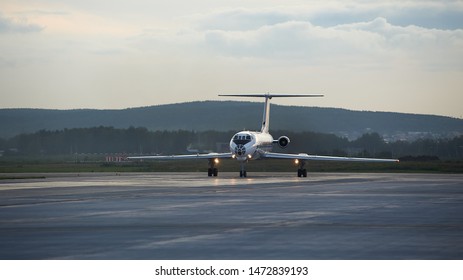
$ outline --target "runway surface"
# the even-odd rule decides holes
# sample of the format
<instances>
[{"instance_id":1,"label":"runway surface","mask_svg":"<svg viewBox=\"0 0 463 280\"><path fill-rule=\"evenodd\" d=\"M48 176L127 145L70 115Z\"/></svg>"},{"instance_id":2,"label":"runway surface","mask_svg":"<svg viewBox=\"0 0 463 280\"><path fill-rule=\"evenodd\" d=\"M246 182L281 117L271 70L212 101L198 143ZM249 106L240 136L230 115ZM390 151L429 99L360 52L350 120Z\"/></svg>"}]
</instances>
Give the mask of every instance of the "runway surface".
<instances>
[{"instance_id":1,"label":"runway surface","mask_svg":"<svg viewBox=\"0 0 463 280\"><path fill-rule=\"evenodd\" d=\"M44 179L26 179L0 180L0 259L463 259L463 175L399 174L349 174L313 173L307 178L297 178L293 173L252 173L245 179L237 178L236 173L222 173L216 178L209 178L202 173L124 173L116 174L44 174Z\"/></svg>"}]
</instances>

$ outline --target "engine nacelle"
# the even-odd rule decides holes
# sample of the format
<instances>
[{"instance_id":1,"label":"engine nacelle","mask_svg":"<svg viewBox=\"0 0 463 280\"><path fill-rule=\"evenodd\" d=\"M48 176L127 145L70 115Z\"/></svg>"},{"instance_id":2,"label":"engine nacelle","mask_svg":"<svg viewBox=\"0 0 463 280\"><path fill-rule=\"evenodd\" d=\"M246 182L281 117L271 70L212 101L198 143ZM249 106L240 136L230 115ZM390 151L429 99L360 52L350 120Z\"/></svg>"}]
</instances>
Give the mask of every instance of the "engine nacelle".
<instances>
[{"instance_id":1,"label":"engine nacelle","mask_svg":"<svg viewBox=\"0 0 463 280\"><path fill-rule=\"evenodd\" d=\"M279 140L275 140L274 143L276 142L281 148L286 148L287 146L290 142L290 141L289 137L285 136L282 136L277 139Z\"/></svg>"}]
</instances>

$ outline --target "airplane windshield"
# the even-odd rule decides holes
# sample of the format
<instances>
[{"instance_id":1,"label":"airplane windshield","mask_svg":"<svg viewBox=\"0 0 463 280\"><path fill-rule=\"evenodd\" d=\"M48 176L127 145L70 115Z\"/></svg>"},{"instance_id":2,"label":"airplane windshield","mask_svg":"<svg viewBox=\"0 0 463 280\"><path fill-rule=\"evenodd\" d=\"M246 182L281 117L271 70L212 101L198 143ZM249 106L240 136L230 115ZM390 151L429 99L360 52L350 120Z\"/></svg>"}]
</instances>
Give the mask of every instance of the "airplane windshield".
<instances>
[{"instance_id":1,"label":"airplane windshield","mask_svg":"<svg viewBox=\"0 0 463 280\"><path fill-rule=\"evenodd\" d=\"M238 145L243 145L249 143L252 139L250 135L235 135L233 139L233 142Z\"/></svg>"}]
</instances>

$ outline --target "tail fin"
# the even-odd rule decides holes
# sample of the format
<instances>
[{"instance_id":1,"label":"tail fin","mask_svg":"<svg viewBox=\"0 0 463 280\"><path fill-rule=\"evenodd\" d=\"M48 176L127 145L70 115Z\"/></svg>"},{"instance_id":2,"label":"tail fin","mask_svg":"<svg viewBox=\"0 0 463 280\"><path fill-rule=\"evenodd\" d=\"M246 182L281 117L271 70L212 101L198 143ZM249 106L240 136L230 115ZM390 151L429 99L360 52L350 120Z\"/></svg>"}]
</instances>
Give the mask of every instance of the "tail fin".
<instances>
[{"instance_id":1,"label":"tail fin","mask_svg":"<svg viewBox=\"0 0 463 280\"><path fill-rule=\"evenodd\" d=\"M270 132L269 131L269 125L270 107L270 103L271 102L268 100L272 98L267 95L265 97L264 109L263 116L261 131L261 132L266 133Z\"/></svg>"},{"instance_id":2,"label":"tail fin","mask_svg":"<svg viewBox=\"0 0 463 280\"><path fill-rule=\"evenodd\" d=\"M266 93L268 94L235 94L220 95L218 96L223 96L244 97L264 97L265 99L263 117L262 123L261 132L266 133L270 132L269 131L269 127L270 105L270 101L268 101L274 97L322 97L324 96L320 94L304 95L294 95L276 94L272 94Z\"/></svg>"}]
</instances>

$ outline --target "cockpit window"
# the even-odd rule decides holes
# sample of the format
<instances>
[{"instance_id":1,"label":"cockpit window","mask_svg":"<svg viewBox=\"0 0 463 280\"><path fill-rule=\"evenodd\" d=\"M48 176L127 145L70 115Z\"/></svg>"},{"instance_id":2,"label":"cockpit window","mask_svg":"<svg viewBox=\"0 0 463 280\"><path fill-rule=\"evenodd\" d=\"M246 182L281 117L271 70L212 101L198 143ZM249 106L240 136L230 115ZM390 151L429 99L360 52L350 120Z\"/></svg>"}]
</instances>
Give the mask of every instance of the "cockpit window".
<instances>
[{"instance_id":1,"label":"cockpit window","mask_svg":"<svg viewBox=\"0 0 463 280\"><path fill-rule=\"evenodd\" d=\"M249 143L252 139L253 138L249 135L235 135L233 138L233 142L238 145L243 145Z\"/></svg>"}]
</instances>

